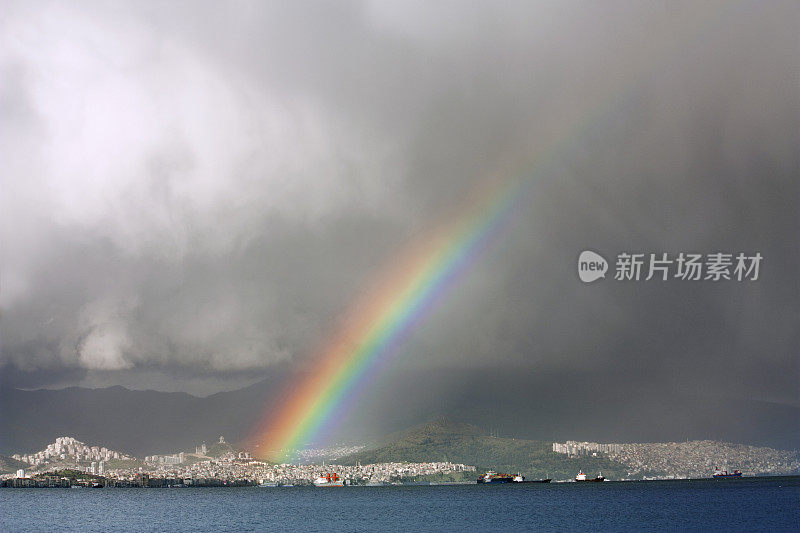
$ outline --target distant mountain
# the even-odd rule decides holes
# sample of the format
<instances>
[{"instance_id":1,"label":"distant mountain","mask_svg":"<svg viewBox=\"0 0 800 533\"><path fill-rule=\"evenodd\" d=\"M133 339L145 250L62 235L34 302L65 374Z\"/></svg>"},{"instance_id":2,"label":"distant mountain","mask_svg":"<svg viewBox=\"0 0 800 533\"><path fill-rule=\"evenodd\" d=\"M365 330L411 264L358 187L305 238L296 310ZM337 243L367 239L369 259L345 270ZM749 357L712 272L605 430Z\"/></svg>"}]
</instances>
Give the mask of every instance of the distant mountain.
<instances>
[{"instance_id":1,"label":"distant mountain","mask_svg":"<svg viewBox=\"0 0 800 533\"><path fill-rule=\"evenodd\" d=\"M439 417L480 427L484 433L543 441L581 440L603 442L660 442L708 439L789 449L797 448L800 431L800 407L733 397L680 395L671 391L653 390L645 383L623 387L593 386L596 381L589 371L575 373L567 378L542 371L534 375L490 368L442 368L419 370L397 370L378 375L367 384L350 391L347 404L354 407L351 411L335 413L336 423L312 445L385 443L385 436ZM268 378L245 388L201 398L187 394L129 390L119 386L100 389L75 388L29 391L0 387L0 453L8 454L38 451L59 436L71 435L85 442L95 442L136 456L191 451L203 441L210 445L221 436L239 448L265 415L281 404L302 376L287 365L275 367ZM259 449L250 449L257 457Z\"/></svg>"},{"instance_id":2,"label":"distant mountain","mask_svg":"<svg viewBox=\"0 0 800 533\"><path fill-rule=\"evenodd\" d=\"M98 389L68 388L60 390L7 390L2 392L3 430L0 436L0 450L7 453L37 451L60 436L73 435L83 442L100 442L111 448L136 455L173 444L183 430L191 435L192 428L188 427L197 417L200 407L198 399L187 394L137 391L117 387Z\"/></svg>"},{"instance_id":3,"label":"distant mountain","mask_svg":"<svg viewBox=\"0 0 800 533\"><path fill-rule=\"evenodd\" d=\"M290 374L283 369L269 378L246 388L201 398L184 393L170 393L154 391L132 391L119 386L97 389L71 387L58 390L38 390L0 389L0 453L22 453L40 450L58 436L71 435L85 442L99 442L108 447L140 457L184 450L193 451L201 442L214 443L221 434L233 444L244 439L266 409L274 403L275 396L281 394Z\"/></svg>"},{"instance_id":4,"label":"distant mountain","mask_svg":"<svg viewBox=\"0 0 800 533\"><path fill-rule=\"evenodd\" d=\"M600 471L608 478L625 477L625 465L602 457L569 458L565 455L553 452L551 442L495 437L484 434L477 426L440 419L388 437L385 444L341 459L342 464L393 462L429 462L448 461L476 466L479 471L492 470L510 473L521 473L529 479L549 477L555 479L572 479L581 469L592 475Z\"/></svg>"}]
</instances>

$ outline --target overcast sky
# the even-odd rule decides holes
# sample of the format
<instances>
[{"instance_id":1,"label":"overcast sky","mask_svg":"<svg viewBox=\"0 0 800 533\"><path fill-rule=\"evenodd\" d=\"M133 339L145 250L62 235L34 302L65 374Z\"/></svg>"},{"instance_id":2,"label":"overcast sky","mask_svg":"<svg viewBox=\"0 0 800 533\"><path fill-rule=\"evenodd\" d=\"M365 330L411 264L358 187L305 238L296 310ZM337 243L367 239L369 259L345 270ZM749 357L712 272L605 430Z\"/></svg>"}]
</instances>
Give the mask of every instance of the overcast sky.
<instances>
[{"instance_id":1,"label":"overcast sky","mask_svg":"<svg viewBox=\"0 0 800 533\"><path fill-rule=\"evenodd\" d=\"M587 370L604 386L653 384L654 395L690 390L798 405L798 191L800 12L796 3L562 2L100 2L25 2L5 2L0 17L0 197L2 384L27 388L112 385L207 394L256 382L280 362L303 363L380 268L409 243L426 234L444 212L457 210L472 186L503 168L531 182L521 209L469 268L390 364L395 368L497 368L550 380ZM764 258L758 282L579 282L574 262L583 249L595 249L611 259L619 252L760 252ZM529 160L558 136L567 122L577 124L543 162Z\"/></svg>"}]
</instances>

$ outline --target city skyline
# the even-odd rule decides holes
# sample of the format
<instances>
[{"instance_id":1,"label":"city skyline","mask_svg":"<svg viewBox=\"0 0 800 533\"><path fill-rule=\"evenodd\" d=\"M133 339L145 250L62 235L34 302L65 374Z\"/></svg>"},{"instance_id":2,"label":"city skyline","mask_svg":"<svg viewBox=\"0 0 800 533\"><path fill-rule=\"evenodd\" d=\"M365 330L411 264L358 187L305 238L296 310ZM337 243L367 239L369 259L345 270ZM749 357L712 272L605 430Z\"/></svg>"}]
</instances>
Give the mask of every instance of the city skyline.
<instances>
[{"instance_id":1,"label":"city skyline","mask_svg":"<svg viewBox=\"0 0 800 533\"><path fill-rule=\"evenodd\" d=\"M49 475L62 471L73 472L77 469L93 476L106 476L106 483L140 483L145 473L151 479L180 480L181 485L191 485L205 479L240 483L310 483L319 476L333 469L344 479L357 484L397 482L402 479L409 481L432 475L444 476L455 475L464 482L462 474L490 469L493 465L484 465L478 470L475 465L432 459L427 462L397 461L353 465L350 455L356 457L366 446L349 446L324 449L309 449L285 463L268 463L252 457L249 451L227 443L221 434L215 450L207 449L205 441L193 452L185 450L166 455L152 455L139 459L99 445L90 446L71 437L58 437L43 450L34 453L14 454L12 458L27 466L12 473L0 474L0 479L18 479L22 477ZM661 479L706 478L712 470L733 465L750 475L783 475L800 473L800 454L798 450L788 451L710 441L698 441L651 443L603 443L568 441L564 443L552 442L552 452L576 459L575 464L580 464L580 458L606 458L627 469L623 479Z\"/></svg>"}]
</instances>

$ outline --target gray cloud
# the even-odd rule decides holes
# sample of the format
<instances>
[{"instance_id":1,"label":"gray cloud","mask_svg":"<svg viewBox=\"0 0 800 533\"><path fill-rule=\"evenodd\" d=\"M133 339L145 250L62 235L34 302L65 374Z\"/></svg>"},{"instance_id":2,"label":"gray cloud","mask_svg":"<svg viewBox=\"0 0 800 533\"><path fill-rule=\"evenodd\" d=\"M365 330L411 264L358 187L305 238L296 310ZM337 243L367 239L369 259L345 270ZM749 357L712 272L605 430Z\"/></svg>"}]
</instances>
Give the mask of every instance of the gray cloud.
<instances>
[{"instance_id":1,"label":"gray cloud","mask_svg":"<svg viewBox=\"0 0 800 533\"><path fill-rule=\"evenodd\" d=\"M413 336L392 364L398 367L492 367L529 376L531 384L576 372L593 372L600 387L653 384L659 395L705 390L797 405L797 299L798 53L796 5L757 5L501 3L236 3L177 2L168 4L12 3L0 19L2 84L2 360L4 379L26 386L117 383L205 393L257 380L280 361L303 362L383 263L447 211L456 208L472 185L499 169L533 181L523 208ZM761 281L751 283L580 284L573 263L585 247L603 252L760 251L765 257ZM529 156L552 144L566 123L576 123L543 161Z\"/></svg>"}]
</instances>

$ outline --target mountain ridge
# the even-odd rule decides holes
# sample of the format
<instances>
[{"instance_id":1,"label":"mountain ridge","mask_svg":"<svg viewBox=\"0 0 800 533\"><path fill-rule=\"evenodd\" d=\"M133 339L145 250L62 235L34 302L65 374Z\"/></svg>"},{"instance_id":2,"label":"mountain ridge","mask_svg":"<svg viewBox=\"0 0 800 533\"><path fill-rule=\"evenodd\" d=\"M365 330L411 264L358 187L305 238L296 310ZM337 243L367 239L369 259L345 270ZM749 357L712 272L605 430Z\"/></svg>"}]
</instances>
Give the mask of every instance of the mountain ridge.
<instances>
[{"instance_id":1,"label":"mountain ridge","mask_svg":"<svg viewBox=\"0 0 800 533\"><path fill-rule=\"evenodd\" d=\"M791 449L797 448L800 429L800 408L790 405L696 395L670 397L669 402L643 403L632 400L635 391L624 388L586 388L589 372L575 374L570 381L553 381L545 374L541 385L532 387L529 376L483 368L428 370L424 372L396 371L381 376L355 392L354 410L339 414L331 431L310 444L320 447L332 443L382 443L387 436L441 416L453 421L491 429L495 434L540 441L661 442L706 439ZM220 434L236 445L247 442L256 426L284 401L293 385L302 379L302 374L285 366L260 381L242 388L201 397L186 393L132 390L119 386L91 389L79 387L27 390L0 387L0 454L11 454L38 450L59 435L70 435L87 442L99 442L136 456L176 452L216 440ZM572 391L567 397L557 392L562 389Z\"/></svg>"}]
</instances>

